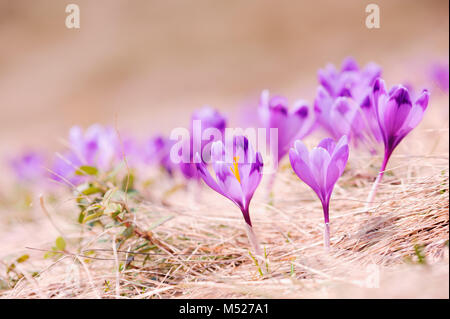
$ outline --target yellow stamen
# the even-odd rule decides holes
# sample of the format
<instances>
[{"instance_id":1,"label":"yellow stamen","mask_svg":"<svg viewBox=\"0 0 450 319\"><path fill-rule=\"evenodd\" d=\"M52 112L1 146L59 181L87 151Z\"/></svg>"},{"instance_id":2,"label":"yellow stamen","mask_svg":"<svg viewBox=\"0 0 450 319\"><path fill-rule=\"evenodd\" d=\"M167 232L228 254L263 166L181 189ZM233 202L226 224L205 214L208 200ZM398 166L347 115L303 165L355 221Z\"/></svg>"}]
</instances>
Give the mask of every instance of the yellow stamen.
<instances>
[{"instance_id":1,"label":"yellow stamen","mask_svg":"<svg viewBox=\"0 0 450 319\"><path fill-rule=\"evenodd\" d=\"M239 157L233 157L233 166L231 167L230 168L231 171L235 176L239 183L241 182L238 167L238 163Z\"/></svg>"}]
</instances>

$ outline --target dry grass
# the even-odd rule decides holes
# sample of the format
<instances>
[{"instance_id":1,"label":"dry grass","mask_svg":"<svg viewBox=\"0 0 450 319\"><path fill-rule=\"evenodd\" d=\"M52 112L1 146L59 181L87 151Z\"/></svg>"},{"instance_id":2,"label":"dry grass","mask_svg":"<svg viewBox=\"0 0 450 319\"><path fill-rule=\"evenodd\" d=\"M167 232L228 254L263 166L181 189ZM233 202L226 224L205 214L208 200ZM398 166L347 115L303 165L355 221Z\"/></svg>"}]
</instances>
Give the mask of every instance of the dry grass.
<instances>
[{"instance_id":1,"label":"dry grass","mask_svg":"<svg viewBox=\"0 0 450 319\"><path fill-rule=\"evenodd\" d=\"M58 228L62 228L68 243L63 257L54 261L42 258L43 252L29 249L18 249L4 258L5 262L25 252L31 256L28 262L17 264L17 271L26 274L12 289L2 291L2 296L8 298L225 298L382 297L448 297L448 207L448 155L424 157L394 157L390 166L393 173L388 173L377 195L377 204L370 212L364 211L364 200L370 188L377 159L353 158L335 190L332 200L331 216L332 248L328 254L322 247L322 216L319 204L314 195L287 167L282 167L274 187L273 196L265 197L265 185L261 185L252 203L252 213L255 229L267 253L268 271L263 277L250 256L242 219L237 208L208 189L194 185L154 197L166 199L160 201L132 203L139 213L133 215L135 226L152 231L174 253L167 253L155 247L146 254L134 254L130 249L143 240L137 239L128 242L117 251L112 243L119 234L116 227L106 229L81 227L73 222L73 208L69 201L66 206L52 205L49 209ZM28 247L47 250L56 236L48 233L49 221L42 218L17 232L36 231L36 240L28 240ZM379 272L379 289L367 288ZM169 189L163 181L152 188L154 194L158 194L158 187ZM40 274L34 277L29 274L33 269ZM46 229L45 234L40 234L38 229Z\"/></svg>"},{"instance_id":2,"label":"dry grass","mask_svg":"<svg viewBox=\"0 0 450 319\"><path fill-rule=\"evenodd\" d=\"M388 298L449 297L448 274L449 166L448 159L448 94L433 94L429 109L423 123L396 150L377 196L375 208L367 213L364 204L381 160L352 152L346 173L338 182L331 203L332 250L327 254L322 247L323 219L320 204L315 195L285 166L278 174L272 197L266 196L266 177L252 201L251 212L255 230L268 254L269 271L262 277L249 254L243 220L238 209L210 189L196 185L178 188L164 177L143 190L144 200L128 204L137 210L131 221L144 230L150 230L172 253L155 248L148 251L150 256L131 252L143 239L131 239L117 251L113 244L124 228L82 227L76 222L78 211L70 192L57 193L53 201L46 195L49 218L39 207L38 188L32 196L33 208L23 204L24 190L14 191L3 167L0 173L0 298L284 298L383 297ZM9 66L1 69L0 99L5 106L2 110L0 155L8 155L23 142L50 149L73 122L85 125L95 121L111 124L117 113L122 125L140 130L142 134L165 129L172 125L184 124L192 109L206 102L225 111L238 113L237 105L265 87L292 97L314 98L316 69L329 61L337 63L350 52L362 63L371 60L381 64L390 85L407 80L419 88L425 80L427 63L439 56L448 57L448 2L424 3L383 1L383 27L375 32L363 28L364 2L357 6L329 1L310 2L307 7L301 2L284 1L275 8L270 0L222 7L205 0L201 10L187 3L178 10L144 1L132 7L122 1L106 6L100 2L86 1L79 5L89 11L77 38L60 24L63 7L11 1L5 3L6 23L0 33L15 44L2 47L0 62ZM62 231L68 244L63 257L55 260L42 258ZM24 253L31 257L7 273L9 266ZM379 288L367 288L375 277L379 273Z\"/></svg>"},{"instance_id":3,"label":"dry grass","mask_svg":"<svg viewBox=\"0 0 450 319\"><path fill-rule=\"evenodd\" d=\"M132 210L127 221L158 239L143 253L136 253L136 247L146 240L132 237L117 249L112 243L121 238L124 227L88 227L77 222L78 210L71 195L66 192L58 193L52 202L47 196L47 216L35 201L32 208L28 209L11 200L1 205L0 240L0 296L4 298L320 298L382 297L387 298L449 297L449 255L448 251L449 229L448 95L435 100L424 122L395 152L376 197L376 202L369 212L363 208L381 159L352 151L346 170L336 186L331 202L331 250L327 254L322 245L323 218L320 204L313 192L295 176L286 160L281 164L271 196L266 191L268 178L264 178L252 201L251 214L255 231L267 253L268 270L263 277L250 255L243 219L237 207L204 185L190 184L180 187L177 181L149 172L149 176L160 176L146 187L142 187L140 200L129 200L128 205ZM44 252L50 249L61 232L68 244L60 259L43 259ZM7 273L7 268L24 253L31 257Z\"/></svg>"}]
</instances>

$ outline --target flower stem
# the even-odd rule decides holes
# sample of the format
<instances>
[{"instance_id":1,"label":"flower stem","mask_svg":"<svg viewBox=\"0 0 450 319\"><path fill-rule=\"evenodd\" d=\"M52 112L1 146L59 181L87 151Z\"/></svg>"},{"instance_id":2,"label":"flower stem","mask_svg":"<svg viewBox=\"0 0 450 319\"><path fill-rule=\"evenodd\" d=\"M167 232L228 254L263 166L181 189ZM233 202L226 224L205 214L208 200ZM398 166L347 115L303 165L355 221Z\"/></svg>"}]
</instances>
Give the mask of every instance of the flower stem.
<instances>
[{"instance_id":1,"label":"flower stem","mask_svg":"<svg viewBox=\"0 0 450 319\"><path fill-rule=\"evenodd\" d=\"M369 210L372 204L376 194L378 186L382 179L384 175L385 170L391 154L388 152L386 152L378 175L376 179L368 196L366 203L366 210Z\"/></svg>"},{"instance_id":2,"label":"flower stem","mask_svg":"<svg viewBox=\"0 0 450 319\"><path fill-rule=\"evenodd\" d=\"M247 235L253 251L254 253L254 258L256 259L261 275L263 275L267 274L268 269L268 265L262 250L259 244L259 241L256 236L253 230L252 226L246 223L246 229Z\"/></svg>"},{"instance_id":3,"label":"flower stem","mask_svg":"<svg viewBox=\"0 0 450 319\"><path fill-rule=\"evenodd\" d=\"M329 199L328 201L322 202L322 204L324 216L325 225L324 230L324 236L323 234L324 240L324 246L327 251L329 251L330 247L330 235L329 216Z\"/></svg>"},{"instance_id":4,"label":"flower stem","mask_svg":"<svg viewBox=\"0 0 450 319\"><path fill-rule=\"evenodd\" d=\"M324 234L324 245L326 250L329 251L330 247L330 230L329 223L325 223Z\"/></svg>"},{"instance_id":5,"label":"flower stem","mask_svg":"<svg viewBox=\"0 0 450 319\"><path fill-rule=\"evenodd\" d=\"M262 251L255 233L254 234L253 227L246 223L246 230L249 241L253 251L258 257L262 257Z\"/></svg>"}]
</instances>

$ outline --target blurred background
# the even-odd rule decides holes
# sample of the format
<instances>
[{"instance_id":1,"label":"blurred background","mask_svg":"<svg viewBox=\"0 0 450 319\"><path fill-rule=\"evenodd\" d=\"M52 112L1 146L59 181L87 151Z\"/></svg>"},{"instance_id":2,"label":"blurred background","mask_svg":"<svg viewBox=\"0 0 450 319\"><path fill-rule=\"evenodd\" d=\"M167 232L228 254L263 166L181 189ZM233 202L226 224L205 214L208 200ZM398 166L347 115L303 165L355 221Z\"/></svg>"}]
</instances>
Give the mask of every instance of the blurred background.
<instances>
[{"instance_id":1,"label":"blurred background","mask_svg":"<svg viewBox=\"0 0 450 319\"><path fill-rule=\"evenodd\" d=\"M233 120L246 108L256 104L261 90L266 89L293 98L302 98L312 102L317 85L316 70L330 62L339 65L344 57L352 55L362 64L373 61L381 65L389 85L405 81L418 86L426 85L425 74L435 61L448 61L449 39L448 0L424 1L397 0L355 1L230 0L224 1L199 0L159 1L135 0L58 1L52 0L0 0L0 152L7 152L23 146L60 145L60 138L66 136L69 127L75 124L86 126L92 123L114 124L116 117L118 129L139 135L160 132L168 133L173 126L186 126L191 111L205 104L221 109ZM81 13L81 29L67 29L65 8L70 2L79 5ZM381 29L367 29L365 8L371 2L380 6Z\"/></svg>"}]
</instances>

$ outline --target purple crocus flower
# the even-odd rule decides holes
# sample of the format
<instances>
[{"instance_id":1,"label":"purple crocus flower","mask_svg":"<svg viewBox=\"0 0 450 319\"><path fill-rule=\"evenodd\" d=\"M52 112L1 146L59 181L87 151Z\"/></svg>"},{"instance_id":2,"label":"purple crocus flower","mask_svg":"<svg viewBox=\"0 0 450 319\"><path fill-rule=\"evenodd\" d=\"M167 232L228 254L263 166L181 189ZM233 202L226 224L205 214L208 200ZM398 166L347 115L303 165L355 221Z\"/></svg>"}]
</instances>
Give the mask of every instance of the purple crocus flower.
<instances>
[{"instance_id":1,"label":"purple crocus flower","mask_svg":"<svg viewBox=\"0 0 450 319\"><path fill-rule=\"evenodd\" d=\"M199 178L196 167L193 160L196 153L201 154L201 160L204 162L208 162L211 151L211 146L214 141L221 140L223 141L224 134L226 126L226 118L218 111L208 106L204 106L193 113L191 118L190 137L190 163L180 163L180 170L186 179L197 179ZM207 139L203 140L204 135L208 135ZM221 136L217 136L218 133Z\"/></svg>"},{"instance_id":2,"label":"purple crocus flower","mask_svg":"<svg viewBox=\"0 0 450 319\"><path fill-rule=\"evenodd\" d=\"M35 151L27 151L11 159L9 163L18 180L21 182L25 182L30 183L38 182L47 176L47 172L45 168L45 160L44 156L40 153Z\"/></svg>"},{"instance_id":3,"label":"purple crocus flower","mask_svg":"<svg viewBox=\"0 0 450 319\"><path fill-rule=\"evenodd\" d=\"M332 138L325 138L314 148L309 152L305 145L299 140L295 141L294 147L289 152L289 156L292 167L294 171L300 179L312 188L319 198L322 204L325 224L324 237L324 243L327 250L330 244L329 229L329 203L334 186L338 179L343 174L349 155L348 139L344 134L336 144Z\"/></svg>"},{"instance_id":4,"label":"purple crocus flower","mask_svg":"<svg viewBox=\"0 0 450 319\"><path fill-rule=\"evenodd\" d=\"M148 140L145 146L145 157L144 161L147 163L158 164L172 177L174 169L174 164L170 158L170 150L173 144L173 141L161 135L157 135Z\"/></svg>"},{"instance_id":5,"label":"purple crocus flower","mask_svg":"<svg viewBox=\"0 0 450 319\"><path fill-rule=\"evenodd\" d=\"M130 135L125 135L121 138L117 137L116 139L116 134L112 134L110 138L111 138L112 146L116 153L112 155L113 159L120 161L124 160L126 157L127 165L133 167L137 165L141 161L144 154L143 154L140 143L136 139Z\"/></svg>"},{"instance_id":6,"label":"purple crocus flower","mask_svg":"<svg viewBox=\"0 0 450 319\"><path fill-rule=\"evenodd\" d=\"M58 154L53 163L51 171L50 171L52 179L58 182L60 182L69 186L75 186L86 180L86 176L81 176L76 174L76 171L79 166L83 165L78 156L71 151L68 151L61 155Z\"/></svg>"},{"instance_id":7,"label":"purple crocus flower","mask_svg":"<svg viewBox=\"0 0 450 319\"><path fill-rule=\"evenodd\" d=\"M78 126L75 126L70 129L69 136L70 149L78 158L83 165L89 165L96 166L97 168L106 170L110 168L115 158L116 160L119 153L118 148L119 145L117 136L113 128L109 127L105 127L95 124L87 128L85 132Z\"/></svg>"},{"instance_id":8,"label":"purple crocus flower","mask_svg":"<svg viewBox=\"0 0 450 319\"><path fill-rule=\"evenodd\" d=\"M318 75L320 85L318 89L314 105L317 118L317 123L321 125L333 138L337 139L346 134L356 147L363 143L372 152L376 151L372 145L382 141L371 97L371 92L375 79L381 75L381 68L374 63L370 63L361 70L353 58L349 58L344 59L340 72L331 64L327 65L325 69L319 70Z\"/></svg>"},{"instance_id":9,"label":"purple crocus flower","mask_svg":"<svg viewBox=\"0 0 450 319\"><path fill-rule=\"evenodd\" d=\"M207 185L220 194L234 202L240 209L246 223L246 227L250 242L254 249L257 255L261 255L261 250L254 234L250 217L249 206L254 193L262 178L262 171L263 165L262 158L259 152L254 152L246 137L242 136L235 136L232 143L227 142L225 146L222 141L217 141L212 144L211 157L212 167L215 173L215 179L208 171L207 164L200 160L200 156L197 152L196 157L199 162L196 165L199 175Z\"/></svg>"},{"instance_id":10,"label":"purple crocus flower","mask_svg":"<svg viewBox=\"0 0 450 319\"><path fill-rule=\"evenodd\" d=\"M260 104L258 109L260 118L263 125L268 131L272 128L276 128L278 132L278 139L276 149L272 150L272 154L277 152L277 156L275 159L278 163L287 153L290 147L295 139L302 139L311 132L314 121L313 115L309 107L305 101L300 100L295 102L292 110L289 110L288 106L288 102L286 98L281 96L277 96L269 97L269 90L264 90L261 95Z\"/></svg>"},{"instance_id":11,"label":"purple crocus flower","mask_svg":"<svg viewBox=\"0 0 450 319\"><path fill-rule=\"evenodd\" d=\"M84 131L78 126L72 127L69 132L69 150L56 158L52 168L52 178L58 181L62 181L71 185L77 185L87 178L77 175L76 171L78 167L84 165L93 166L104 171L110 169L115 160L122 160L124 149L126 153L126 145L122 147L116 133L112 127L104 127L98 124L93 124Z\"/></svg>"},{"instance_id":12,"label":"purple crocus flower","mask_svg":"<svg viewBox=\"0 0 450 319\"><path fill-rule=\"evenodd\" d=\"M447 63L437 63L432 66L430 71L431 79L435 82L436 86L442 90L442 91L447 92L449 91L449 64Z\"/></svg>"},{"instance_id":13,"label":"purple crocus flower","mask_svg":"<svg viewBox=\"0 0 450 319\"><path fill-rule=\"evenodd\" d=\"M373 87L373 96L377 118L381 132L384 144L384 158L379 173L367 200L368 205L372 203L378 185L382 178L390 157L397 146L421 121L429 101L429 92L424 89L414 103L411 100L410 94L407 88L401 85L395 85L388 93L384 80L378 77Z\"/></svg>"}]
</instances>

